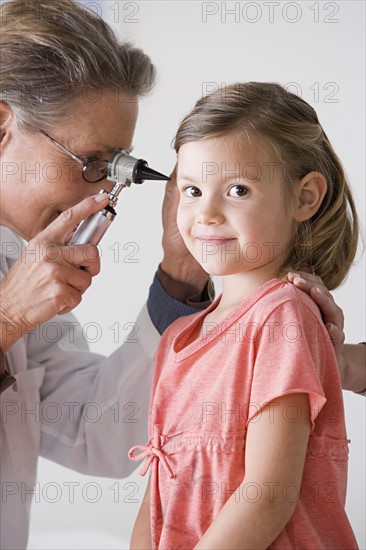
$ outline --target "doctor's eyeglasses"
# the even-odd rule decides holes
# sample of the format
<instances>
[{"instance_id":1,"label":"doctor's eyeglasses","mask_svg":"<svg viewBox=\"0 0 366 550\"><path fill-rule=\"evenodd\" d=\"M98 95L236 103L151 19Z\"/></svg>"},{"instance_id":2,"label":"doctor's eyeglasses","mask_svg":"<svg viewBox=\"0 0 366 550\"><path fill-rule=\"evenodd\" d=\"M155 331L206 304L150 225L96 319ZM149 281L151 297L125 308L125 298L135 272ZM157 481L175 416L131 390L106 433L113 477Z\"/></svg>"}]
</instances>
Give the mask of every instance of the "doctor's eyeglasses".
<instances>
[{"instance_id":1,"label":"doctor's eyeglasses","mask_svg":"<svg viewBox=\"0 0 366 550\"><path fill-rule=\"evenodd\" d=\"M100 160L98 159L89 161L85 161L73 153L67 148L49 135L44 131L40 129L39 131L53 143L61 149L65 153L78 163L83 165L82 176L85 181L89 183L95 183L100 181L106 178L108 173L108 165L109 161L105 160Z\"/></svg>"}]
</instances>

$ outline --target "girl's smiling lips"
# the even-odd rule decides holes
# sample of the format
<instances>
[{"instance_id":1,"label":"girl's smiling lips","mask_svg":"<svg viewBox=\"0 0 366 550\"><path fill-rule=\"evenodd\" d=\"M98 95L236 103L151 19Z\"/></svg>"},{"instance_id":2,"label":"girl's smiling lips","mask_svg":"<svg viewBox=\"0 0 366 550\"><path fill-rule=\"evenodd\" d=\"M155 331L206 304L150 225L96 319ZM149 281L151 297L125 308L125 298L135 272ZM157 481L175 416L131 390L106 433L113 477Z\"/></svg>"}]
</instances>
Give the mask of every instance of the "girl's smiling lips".
<instances>
[{"instance_id":1,"label":"girl's smiling lips","mask_svg":"<svg viewBox=\"0 0 366 550\"><path fill-rule=\"evenodd\" d=\"M228 237L217 235L199 235L195 237L196 239L202 242L214 243L221 244L235 240L237 240L233 237Z\"/></svg>"}]
</instances>

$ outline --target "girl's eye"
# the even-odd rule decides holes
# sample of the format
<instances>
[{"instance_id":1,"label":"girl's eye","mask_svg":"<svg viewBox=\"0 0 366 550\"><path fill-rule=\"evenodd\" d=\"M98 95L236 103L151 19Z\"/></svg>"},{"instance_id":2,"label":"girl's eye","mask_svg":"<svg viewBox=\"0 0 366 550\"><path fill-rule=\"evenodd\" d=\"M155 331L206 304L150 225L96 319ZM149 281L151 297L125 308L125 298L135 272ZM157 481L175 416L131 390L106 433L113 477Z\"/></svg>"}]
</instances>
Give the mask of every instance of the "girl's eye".
<instances>
[{"instance_id":1,"label":"girl's eye","mask_svg":"<svg viewBox=\"0 0 366 550\"><path fill-rule=\"evenodd\" d=\"M199 188L192 186L187 186L189 187L185 187L183 191L184 196L188 197L193 198L200 196L201 196L201 192Z\"/></svg>"},{"instance_id":2,"label":"girl's eye","mask_svg":"<svg viewBox=\"0 0 366 550\"><path fill-rule=\"evenodd\" d=\"M232 186L229 190L228 195L234 197L241 197L245 196L248 192L249 191L248 188L242 185L237 185L239 184Z\"/></svg>"}]
</instances>

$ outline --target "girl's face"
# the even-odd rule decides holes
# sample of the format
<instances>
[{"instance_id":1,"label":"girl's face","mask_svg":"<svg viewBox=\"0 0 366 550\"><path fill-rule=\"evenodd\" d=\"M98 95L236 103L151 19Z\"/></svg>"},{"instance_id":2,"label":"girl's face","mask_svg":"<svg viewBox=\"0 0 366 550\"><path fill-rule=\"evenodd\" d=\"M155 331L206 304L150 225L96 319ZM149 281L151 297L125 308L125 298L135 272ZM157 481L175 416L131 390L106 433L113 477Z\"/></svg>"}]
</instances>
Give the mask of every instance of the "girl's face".
<instances>
[{"instance_id":1,"label":"girl's face","mask_svg":"<svg viewBox=\"0 0 366 550\"><path fill-rule=\"evenodd\" d=\"M178 156L177 183L180 194L180 201L178 209L178 226L187 247L205 270L212 275L229 275L252 271L270 277L276 276L279 267L283 261L283 253L291 238L293 231L293 220L290 207L285 200L285 188L282 177L282 168L266 151L265 147L251 147L243 138L231 135L193 142L189 142L180 147Z\"/></svg>"}]
</instances>

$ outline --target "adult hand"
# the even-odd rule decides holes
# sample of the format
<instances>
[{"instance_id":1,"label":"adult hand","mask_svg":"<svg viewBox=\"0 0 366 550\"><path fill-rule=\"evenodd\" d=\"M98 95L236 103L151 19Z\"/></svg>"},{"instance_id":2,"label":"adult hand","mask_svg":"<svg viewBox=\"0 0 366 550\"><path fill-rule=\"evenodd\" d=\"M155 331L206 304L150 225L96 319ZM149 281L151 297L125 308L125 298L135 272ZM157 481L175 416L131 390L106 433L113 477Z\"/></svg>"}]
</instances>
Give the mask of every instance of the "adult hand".
<instances>
[{"instance_id":1,"label":"adult hand","mask_svg":"<svg viewBox=\"0 0 366 550\"><path fill-rule=\"evenodd\" d=\"M297 273L290 272L287 276L288 280L303 291L307 292L318 305L321 311L323 320L331 340L333 344L342 377L342 371L344 366L343 353L343 346L345 339L345 335L343 331L344 327L344 317L342 309L336 304L333 297L323 283L321 278L304 270Z\"/></svg>"},{"instance_id":2,"label":"adult hand","mask_svg":"<svg viewBox=\"0 0 366 550\"><path fill-rule=\"evenodd\" d=\"M0 347L5 352L24 334L58 314L67 313L79 304L86 289L90 286L92 277L99 273L100 263L98 250L95 245L65 245L67 239L81 221L107 205L109 200L105 193L88 198L64 212L48 226L29 242L23 253L0 283L1 298L0 313Z\"/></svg>"},{"instance_id":3,"label":"adult hand","mask_svg":"<svg viewBox=\"0 0 366 550\"><path fill-rule=\"evenodd\" d=\"M171 180L167 182L163 204L162 215L164 233L162 242L164 255L161 266L164 272L177 281L188 283L196 289L197 293L201 292L209 279L208 275L190 253L184 243L177 226L177 210L179 202L179 192L176 183L176 173L175 169L171 175Z\"/></svg>"}]
</instances>

